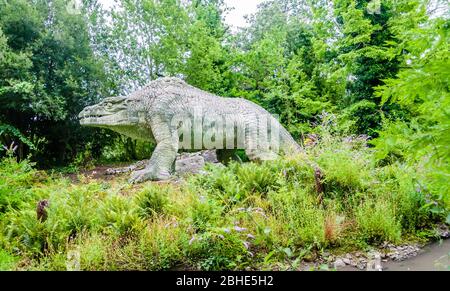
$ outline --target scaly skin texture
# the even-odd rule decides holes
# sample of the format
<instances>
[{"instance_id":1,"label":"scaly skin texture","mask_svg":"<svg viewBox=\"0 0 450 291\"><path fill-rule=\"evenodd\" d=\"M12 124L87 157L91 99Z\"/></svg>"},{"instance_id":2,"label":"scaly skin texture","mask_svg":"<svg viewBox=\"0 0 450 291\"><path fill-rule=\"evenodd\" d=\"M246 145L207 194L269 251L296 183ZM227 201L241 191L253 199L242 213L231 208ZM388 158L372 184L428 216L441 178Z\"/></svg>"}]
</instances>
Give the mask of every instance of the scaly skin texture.
<instances>
[{"instance_id":1,"label":"scaly skin texture","mask_svg":"<svg viewBox=\"0 0 450 291\"><path fill-rule=\"evenodd\" d=\"M300 147L286 130L263 108L245 99L239 98L227 98L219 97L191 86L177 78L161 78L151 82L143 88L125 97L114 97L106 98L98 104L86 107L79 115L81 125L96 127L107 128L134 139L156 142L156 147L146 168L132 173L130 182L137 183L149 180L165 180L170 178L177 153L180 149L198 150L207 149L215 149L227 157L235 150L244 149L250 160L260 161L277 159L278 150L291 153L301 151ZM231 120L233 125L231 130L216 131L220 122L226 123ZM187 127L189 134L185 134ZM222 137L217 140L216 136Z\"/></svg>"}]
</instances>

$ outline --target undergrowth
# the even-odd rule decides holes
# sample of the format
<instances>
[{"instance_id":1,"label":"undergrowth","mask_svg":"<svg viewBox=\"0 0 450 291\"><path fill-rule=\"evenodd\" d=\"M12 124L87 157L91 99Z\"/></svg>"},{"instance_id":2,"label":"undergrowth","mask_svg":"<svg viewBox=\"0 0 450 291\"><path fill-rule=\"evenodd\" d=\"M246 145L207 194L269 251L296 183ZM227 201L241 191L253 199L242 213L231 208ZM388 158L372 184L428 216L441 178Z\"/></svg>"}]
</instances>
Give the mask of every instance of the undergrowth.
<instances>
[{"instance_id":1,"label":"undergrowth","mask_svg":"<svg viewBox=\"0 0 450 291\"><path fill-rule=\"evenodd\" d=\"M213 270L270 269L274 264L292 266L291 262L315 258L326 250L332 252L341 249L363 249L386 242L398 243L432 236L435 225L446 220L449 211L448 199L439 199L439 193L430 193L417 168L398 162L378 164L372 150L355 138L342 138L323 135L320 141L300 155L283 157L275 162L231 164L227 167L208 165L206 174L191 176L180 184L150 182L133 187L122 180L104 182L81 177L80 182L74 183L67 179L35 170L29 162L6 158L0 162L0 268L5 270L14 269L39 270L66 270L73 260L84 270L148 270L191 269ZM48 201L45 219L36 219L36 204L44 199ZM315 169L320 169L323 193L317 193Z\"/></svg>"}]
</instances>

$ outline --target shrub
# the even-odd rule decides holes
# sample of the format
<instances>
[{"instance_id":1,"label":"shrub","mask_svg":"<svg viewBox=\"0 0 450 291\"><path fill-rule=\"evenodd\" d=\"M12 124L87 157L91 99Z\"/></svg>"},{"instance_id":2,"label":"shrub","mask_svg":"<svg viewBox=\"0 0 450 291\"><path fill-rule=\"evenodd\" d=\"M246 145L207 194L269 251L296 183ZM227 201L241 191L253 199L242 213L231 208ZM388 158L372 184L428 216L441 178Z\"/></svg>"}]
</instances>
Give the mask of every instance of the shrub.
<instances>
[{"instance_id":1,"label":"shrub","mask_svg":"<svg viewBox=\"0 0 450 291\"><path fill-rule=\"evenodd\" d=\"M0 249L0 271L4 271L13 270L15 267L19 258L15 256L12 255L5 250L1 248Z\"/></svg>"},{"instance_id":2,"label":"shrub","mask_svg":"<svg viewBox=\"0 0 450 291\"><path fill-rule=\"evenodd\" d=\"M279 173L275 171L266 164L259 165L254 163L249 163L237 167L236 175L237 179L246 193L249 194L256 192L260 194L266 194L272 189L277 189L277 182Z\"/></svg>"},{"instance_id":3,"label":"shrub","mask_svg":"<svg viewBox=\"0 0 450 291\"><path fill-rule=\"evenodd\" d=\"M81 236L77 239L76 246L77 251L79 251L80 255L80 266L82 270L88 270L92 271L99 270L108 270L109 268L107 260L109 255L110 251L113 251L111 247L111 239L106 235L96 232L91 233L86 233Z\"/></svg>"},{"instance_id":4,"label":"shrub","mask_svg":"<svg viewBox=\"0 0 450 291\"><path fill-rule=\"evenodd\" d=\"M99 212L100 225L106 228L107 232L111 231L113 235L117 235L120 237L132 236L138 234L144 227L144 222L140 219L137 207L132 198L115 195L111 195L105 199L105 201L100 205Z\"/></svg>"},{"instance_id":5,"label":"shrub","mask_svg":"<svg viewBox=\"0 0 450 291\"><path fill-rule=\"evenodd\" d=\"M173 219L169 220L162 218L152 220L146 231L141 234L140 244L146 263L146 269L151 270L165 270L173 268L178 264L185 262L185 249L187 248L191 233L187 231L188 227Z\"/></svg>"},{"instance_id":6,"label":"shrub","mask_svg":"<svg viewBox=\"0 0 450 291\"><path fill-rule=\"evenodd\" d=\"M150 218L155 215L164 213L165 207L169 204L168 197L169 193L171 190L171 188L166 186L148 185L135 196L136 203L139 208L139 214L144 218Z\"/></svg>"},{"instance_id":7,"label":"shrub","mask_svg":"<svg viewBox=\"0 0 450 291\"><path fill-rule=\"evenodd\" d=\"M15 158L5 158L0 161L0 215L8 210L8 208L19 209L22 203L32 198L33 194L30 189L37 180L41 174L32 168L33 165L26 160L19 162L17 162Z\"/></svg>"},{"instance_id":8,"label":"shrub","mask_svg":"<svg viewBox=\"0 0 450 291\"><path fill-rule=\"evenodd\" d=\"M196 198L190 206L189 215L189 219L195 229L200 232L205 230L212 226L216 226L217 222L221 220L221 216L223 213L223 207L219 205L217 201L210 198L206 196L201 196Z\"/></svg>"},{"instance_id":9,"label":"shrub","mask_svg":"<svg viewBox=\"0 0 450 291\"><path fill-rule=\"evenodd\" d=\"M311 244L325 245L325 231L324 226L325 214L324 210L318 207L316 199L302 189L291 190L284 188L277 191L270 192L268 197L273 214L276 218L277 226L280 235L284 238L289 238L286 242L292 246L301 246Z\"/></svg>"},{"instance_id":10,"label":"shrub","mask_svg":"<svg viewBox=\"0 0 450 291\"><path fill-rule=\"evenodd\" d=\"M55 245L50 246L52 248L57 248L66 239L66 234L62 234L54 232L50 233L45 223L43 223L36 219L36 214L35 210L24 209L20 211L16 210L7 213L2 220L2 228L4 232L4 243L7 249L18 249L21 254L28 254L32 256L41 255L44 251L48 250L49 246L49 241L54 243Z\"/></svg>"},{"instance_id":11,"label":"shrub","mask_svg":"<svg viewBox=\"0 0 450 291\"><path fill-rule=\"evenodd\" d=\"M201 234L193 236L190 241L190 245L187 249L187 254L189 261L203 270L228 270L239 269L241 264L251 256L247 249L245 242L241 237L240 233L231 230L215 229L210 229L210 230Z\"/></svg>"},{"instance_id":12,"label":"shrub","mask_svg":"<svg viewBox=\"0 0 450 291\"><path fill-rule=\"evenodd\" d=\"M371 174L370 170L371 162L370 158L362 152L354 151L347 146L340 144L342 145L333 146L326 149L321 152L317 160L320 167L324 172L326 192L335 192L343 195L348 192L357 190L366 189L371 180Z\"/></svg>"},{"instance_id":13,"label":"shrub","mask_svg":"<svg viewBox=\"0 0 450 291\"><path fill-rule=\"evenodd\" d=\"M383 199L371 200L365 202L359 207L355 211L357 226L359 232L358 236L364 241L368 243L380 243L386 241L394 242L395 243L399 241L401 237L401 232L402 232L400 223L397 221L394 208L391 202Z\"/></svg>"},{"instance_id":14,"label":"shrub","mask_svg":"<svg viewBox=\"0 0 450 291\"><path fill-rule=\"evenodd\" d=\"M208 171L206 175L199 175L195 177L191 180L195 190L201 190L214 196L219 198L224 205L233 204L241 200L245 195L245 193L237 179L234 171L240 166L235 163L231 163L228 168L217 167L209 165L208 164L206 170Z\"/></svg>"}]
</instances>

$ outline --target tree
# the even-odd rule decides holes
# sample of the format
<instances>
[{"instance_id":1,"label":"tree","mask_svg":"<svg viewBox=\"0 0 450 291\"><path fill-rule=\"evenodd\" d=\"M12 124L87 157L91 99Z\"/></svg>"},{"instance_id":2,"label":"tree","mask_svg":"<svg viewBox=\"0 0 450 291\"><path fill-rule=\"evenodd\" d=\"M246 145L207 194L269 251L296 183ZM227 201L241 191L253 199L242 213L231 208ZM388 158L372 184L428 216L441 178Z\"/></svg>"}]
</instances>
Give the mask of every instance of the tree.
<instances>
[{"instance_id":1,"label":"tree","mask_svg":"<svg viewBox=\"0 0 450 291\"><path fill-rule=\"evenodd\" d=\"M386 159L398 156L413 164L421 163L420 172L425 176L422 182L426 185L429 191L445 203L447 208L450 208L450 191L448 180L450 173L450 61L449 45L450 41L449 33L450 23L448 18L437 18L429 21L426 12L426 6L422 5L419 13L413 14L405 14L403 18L395 24L396 37L402 40L398 48L389 51L393 54L400 54L406 52L402 68L395 77L385 80L385 84L376 88L377 96L381 97L383 103L395 104L407 109L412 115L411 120L398 119L391 121L387 120L378 140L374 140L380 159Z\"/></svg>"},{"instance_id":2,"label":"tree","mask_svg":"<svg viewBox=\"0 0 450 291\"><path fill-rule=\"evenodd\" d=\"M383 84L383 80L394 77L398 71L403 58L402 54L390 55L389 50L398 46L401 40L397 38L394 31L395 27L394 23L406 13L412 16L417 12L418 1L396 1L336 0L334 9L339 30L343 34L336 44L339 51L338 59L347 72L347 93L341 102L341 108L345 108L345 112L348 118L353 118L356 132L376 136L376 130L380 129L382 122L382 116L402 117L406 119L409 114L394 104L381 104L381 100L374 92L374 88Z\"/></svg>"},{"instance_id":3,"label":"tree","mask_svg":"<svg viewBox=\"0 0 450 291\"><path fill-rule=\"evenodd\" d=\"M15 0L0 4L0 27L3 32L1 48L6 61L3 65L9 68L0 82L0 94L2 109L0 113L0 120L16 128L33 142L37 148L33 157L43 164L65 163L75 156L80 147L94 139L88 137L78 124L77 115L84 106L98 99L103 89L101 65L95 58L90 47L88 32L85 20L82 16L68 13L65 1L33 1ZM18 152L22 159L30 151L28 146ZM21 148L25 144L20 142Z\"/></svg>"}]
</instances>

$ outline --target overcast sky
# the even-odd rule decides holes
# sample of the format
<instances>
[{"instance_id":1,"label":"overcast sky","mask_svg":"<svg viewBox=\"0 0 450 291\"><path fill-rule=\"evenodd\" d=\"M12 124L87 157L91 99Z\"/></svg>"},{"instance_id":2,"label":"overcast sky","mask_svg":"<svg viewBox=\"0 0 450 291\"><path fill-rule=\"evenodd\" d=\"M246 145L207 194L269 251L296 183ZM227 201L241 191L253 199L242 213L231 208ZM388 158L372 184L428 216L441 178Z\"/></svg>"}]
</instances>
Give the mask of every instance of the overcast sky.
<instances>
[{"instance_id":1,"label":"overcast sky","mask_svg":"<svg viewBox=\"0 0 450 291\"><path fill-rule=\"evenodd\" d=\"M264 2L264 0L224 0L224 1L228 7L232 7L236 8L226 14L226 22L235 28L247 26L244 17L245 15L255 13L259 3ZM114 2L114 0L99 0L104 6L105 8L109 8Z\"/></svg>"},{"instance_id":2,"label":"overcast sky","mask_svg":"<svg viewBox=\"0 0 450 291\"><path fill-rule=\"evenodd\" d=\"M244 17L246 15L255 13L257 9L257 5L264 0L225 0L224 2L230 7L236 8L229 12L226 18L226 22L230 25L236 27L242 27L247 26Z\"/></svg>"}]
</instances>

